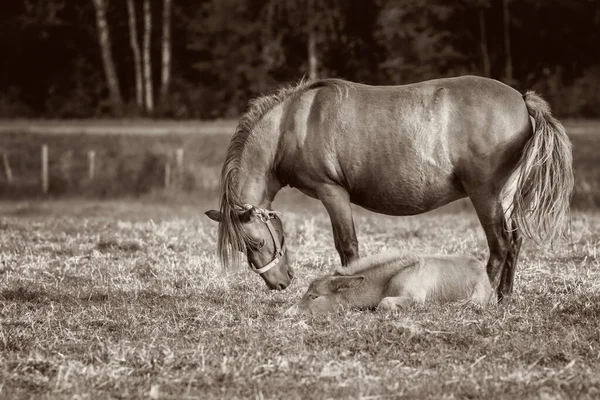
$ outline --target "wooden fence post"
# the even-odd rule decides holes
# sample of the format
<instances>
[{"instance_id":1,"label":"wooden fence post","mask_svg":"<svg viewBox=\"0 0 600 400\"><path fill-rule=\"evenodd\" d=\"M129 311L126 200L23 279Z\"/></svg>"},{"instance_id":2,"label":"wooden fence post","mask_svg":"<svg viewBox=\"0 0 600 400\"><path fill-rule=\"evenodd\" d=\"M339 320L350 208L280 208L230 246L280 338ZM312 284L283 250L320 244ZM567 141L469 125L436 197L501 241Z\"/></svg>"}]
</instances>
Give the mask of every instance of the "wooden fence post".
<instances>
[{"instance_id":1,"label":"wooden fence post","mask_svg":"<svg viewBox=\"0 0 600 400\"><path fill-rule=\"evenodd\" d=\"M48 193L49 185L49 179L48 156L48 146L43 143L41 151L41 161L42 163L41 170L42 190L44 194Z\"/></svg>"},{"instance_id":2,"label":"wooden fence post","mask_svg":"<svg viewBox=\"0 0 600 400\"><path fill-rule=\"evenodd\" d=\"M171 166L169 161L167 160L165 163L165 173L164 177L165 181L164 184L165 188L169 188L170 184L171 176Z\"/></svg>"},{"instance_id":3,"label":"wooden fence post","mask_svg":"<svg viewBox=\"0 0 600 400\"><path fill-rule=\"evenodd\" d=\"M179 177L183 172L183 165L184 149L182 148L178 148L176 151L176 157L177 173Z\"/></svg>"},{"instance_id":4,"label":"wooden fence post","mask_svg":"<svg viewBox=\"0 0 600 400\"><path fill-rule=\"evenodd\" d=\"M88 150L88 177L90 181L94 179L95 173L95 156L96 154L94 150L90 150L89 152Z\"/></svg>"},{"instance_id":5,"label":"wooden fence post","mask_svg":"<svg viewBox=\"0 0 600 400\"><path fill-rule=\"evenodd\" d=\"M182 184L183 176L183 169L184 149L182 148L177 148L176 151L176 162L175 183L179 189L180 188Z\"/></svg>"},{"instance_id":6,"label":"wooden fence post","mask_svg":"<svg viewBox=\"0 0 600 400\"><path fill-rule=\"evenodd\" d=\"M13 178L12 171L10 167L8 156L6 152L4 152L3 155L3 163L7 180L9 185L13 185Z\"/></svg>"}]
</instances>

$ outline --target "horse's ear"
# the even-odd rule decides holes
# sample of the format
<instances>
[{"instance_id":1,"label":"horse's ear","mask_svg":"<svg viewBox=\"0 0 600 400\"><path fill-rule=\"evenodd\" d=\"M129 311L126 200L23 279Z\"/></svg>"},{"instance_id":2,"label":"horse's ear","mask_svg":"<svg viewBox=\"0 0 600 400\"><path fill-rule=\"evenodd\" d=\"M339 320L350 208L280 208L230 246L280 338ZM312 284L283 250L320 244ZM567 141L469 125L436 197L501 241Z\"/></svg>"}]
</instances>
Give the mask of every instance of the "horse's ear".
<instances>
[{"instance_id":1,"label":"horse's ear","mask_svg":"<svg viewBox=\"0 0 600 400\"><path fill-rule=\"evenodd\" d=\"M333 282L335 287L336 291L340 291L357 287L363 283L365 278L365 277L361 275L359 276L336 276Z\"/></svg>"},{"instance_id":2,"label":"horse's ear","mask_svg":"<svg viewBox=\"0 0 600 400\"><path fill-rule=\"evenodd\" d=\"M221 221L221 215L220 211L214 210L210 210L205 212L205 216L206 214L211 220L219 222Z\"/></svg>"}]
</instances>

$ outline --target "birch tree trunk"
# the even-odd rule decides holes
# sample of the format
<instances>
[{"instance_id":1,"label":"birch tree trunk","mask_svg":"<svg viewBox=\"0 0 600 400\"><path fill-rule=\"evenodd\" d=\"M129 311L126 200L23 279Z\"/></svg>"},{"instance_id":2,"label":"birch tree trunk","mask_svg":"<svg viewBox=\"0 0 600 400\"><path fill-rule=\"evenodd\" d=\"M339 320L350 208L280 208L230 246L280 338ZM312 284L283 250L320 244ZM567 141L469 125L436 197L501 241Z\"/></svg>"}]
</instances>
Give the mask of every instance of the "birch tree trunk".
<instances>
[{"instance_id":1,"label":"birch tree trunk","mask_svg":"<svg viewBox=\"0 0 600 400\"><path fill-rule=\"evenodd\" d=\"M129 17L129 26L130 42L133 54L134 60L135 83L136 91L136 103L140 110L144 108L142 66L141 55L138 39L137 24L136 12L133 0L127 0L127 6Z\"/></svg>"},{"instance_id":2,"label":"birch tree trunk","mask_svg":"<svg viewBox=\"0 0 600 400\"><path fill-rule=\"evenodd\" d=\"M308 55L309 73L309 77L312 81L318 79L318 61L316 47L316 34L314 29L310 29L308 35Z\"/></svg>"},{"instance_id":3,"label":"birch tree trunk","mask_svg":"<svg viewBox=\"0 0 600 400\"><path fill-rule=\"evenodd\" d=\"M162 32L162 61L161 92L161 102L165 102L169 89L171 70L171 8L172 0L164 0Z\"/></svg>"},{"instance_id":4,"label":"birch tree trunk","mask_svg":"<svg viewBox=\"0 0 600 400\"><path fill-rule=\"evenodd\" d=\"M491 73L490 61L488 48L487 43L487 38L485 16L485 9L481 8L479 11L480 38L480 46L482 61L483 72L485 77L490 77Z\"/></svg>"},{"instance_id":5,"label":"birch tree trunk","mask_svg":"<svg viewBox=\"0 0 600 400\"><path fill-rule=\"evenodd\" d=\"M513 81L513 70L511 50L510 37L510 26L509 3L508 5L509 0L503 0L503 12L504 34L505 61L505 79L506 83L511 84Z\"/></svg>"},{"instance_id":6,"label":"birch tree trunk","mask_svg":"<svg viewBox=\"0 0 600 400\"><path fill-rule=\"evenodd\" d=\"M143 63L145 94L145 107L147 112L151 114L154 109L153 84L152 76L151 45L152 22L151 13L150 0L144 0L143 6L144 18L143 52Z\"/></svg>"},{"instance_id":7,"label":"birch tree trunk","mask_svg":"<svg viewBox=\"0 0 600 400\"><path fill-rule=\"evenodd\" d=\"M114 113L118 115L122 114L123 110L123 102L118 78L111 50L111 44L110 33L106 17L106 4L105 0L93 0L96 14L96 21L98 32L98 39L102 57L104 70L110 98L111 105Z\"/></svg>"}]
</instances>

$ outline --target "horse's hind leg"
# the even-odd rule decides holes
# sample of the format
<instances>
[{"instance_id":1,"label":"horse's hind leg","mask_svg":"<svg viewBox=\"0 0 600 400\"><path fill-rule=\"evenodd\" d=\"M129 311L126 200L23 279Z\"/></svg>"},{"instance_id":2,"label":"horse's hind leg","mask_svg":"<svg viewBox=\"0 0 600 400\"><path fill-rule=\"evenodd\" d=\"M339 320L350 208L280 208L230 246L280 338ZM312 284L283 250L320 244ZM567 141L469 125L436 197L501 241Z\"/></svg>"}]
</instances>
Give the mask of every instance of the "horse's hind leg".
<instances>
[{"instance_id":1,"label":"horse's hind leg","mask_svg":"<svg viewBox=\"0 0 600 400\"><path fill-rule=\"evenodd\" d=\"M509 233L504 227L504 212L499 196L490 191L481 193L471 194L470 197L486 236L490 254L486 268L488 277L492 286L497 292L499 301L503 299L504 293L502 292L499 284L511 242Z\"/></svg>"},{"instance_id":2,"label":"horse's hind leg","mask_svg":"<svg viewBox=\"0 0 600 400\"><path fill-rule=\"evenodd\" d=\"M504 267L500 284L500 292L504 295L512 294L513 291L514 277L518 261L519 254L523 239L512 220L511 222L510 232L511 240L511 246L507 255L506 262Z\"/></svg>"}]
</instances>

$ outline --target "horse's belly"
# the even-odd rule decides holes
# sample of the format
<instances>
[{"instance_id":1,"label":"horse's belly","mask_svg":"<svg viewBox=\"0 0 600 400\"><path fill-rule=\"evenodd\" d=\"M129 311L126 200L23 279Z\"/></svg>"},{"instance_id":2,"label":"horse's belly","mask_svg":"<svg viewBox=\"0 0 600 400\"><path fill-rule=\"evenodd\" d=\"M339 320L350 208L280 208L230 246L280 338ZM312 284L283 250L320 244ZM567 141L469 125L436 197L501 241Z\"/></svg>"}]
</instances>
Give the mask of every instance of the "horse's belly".
<instances>
[{"instance_id":1,"label":"horse's belly","mask_svg":"<svg viewBox=\"0 0 600 400\"><path fill-rule=\"evenodd\" d=\"M465 197L465 192L457 178L452 175L421 181L400 178L388 179L381 178L371 180L369 184L354 188L350 194L351 202L373 212L399 216L420 214L442 206L458 199Z\"/></svg>"}]
</instances>

